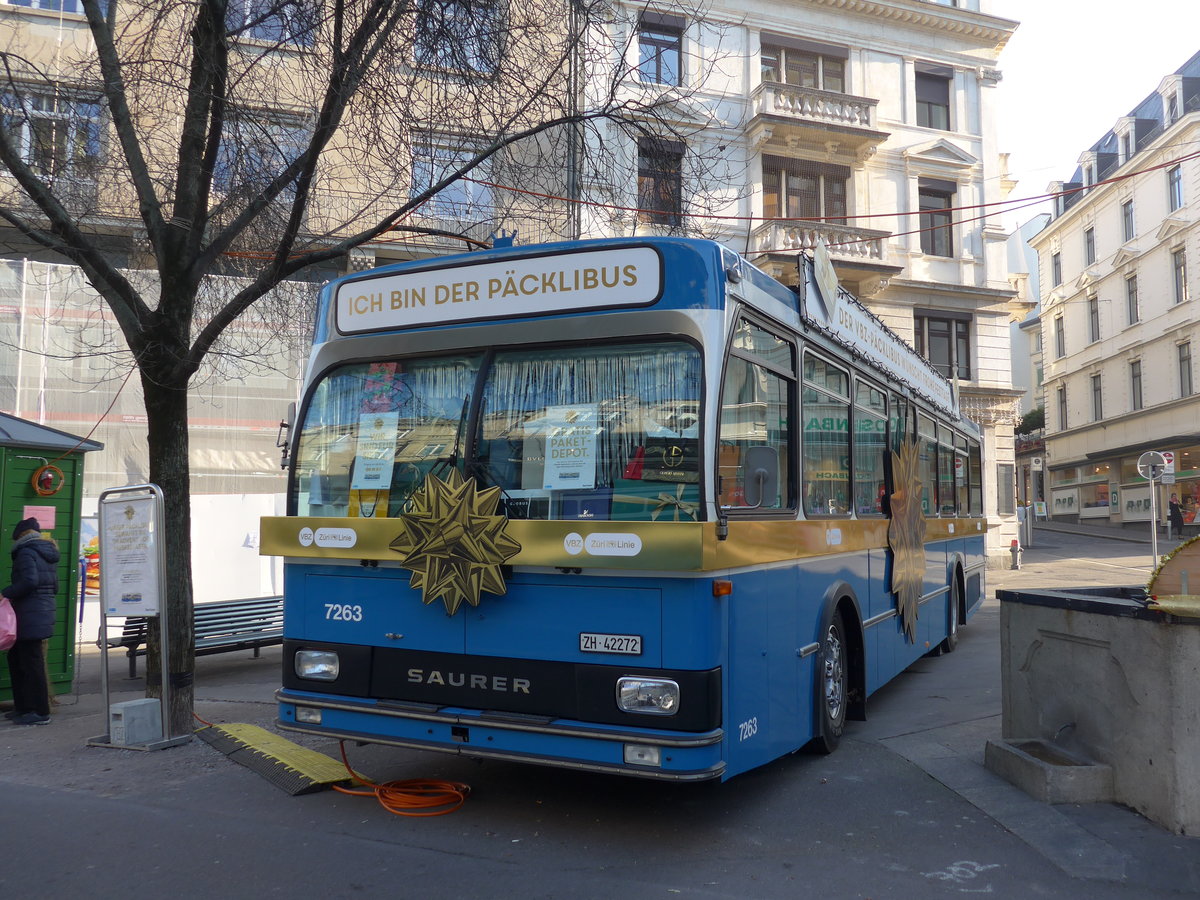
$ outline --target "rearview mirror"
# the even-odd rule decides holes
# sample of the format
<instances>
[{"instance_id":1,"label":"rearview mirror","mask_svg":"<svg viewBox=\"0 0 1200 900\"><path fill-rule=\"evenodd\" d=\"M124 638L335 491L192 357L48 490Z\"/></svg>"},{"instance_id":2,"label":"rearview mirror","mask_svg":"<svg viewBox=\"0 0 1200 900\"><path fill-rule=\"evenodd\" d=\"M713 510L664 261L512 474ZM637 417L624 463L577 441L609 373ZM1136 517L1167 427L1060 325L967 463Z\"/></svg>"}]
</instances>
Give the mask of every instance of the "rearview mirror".
<instances>
[{"instance_id":1,"label":"rearview mirror","mask_svg":"<svg viewBox=\"0 0 1200 900\"><path fill-rule=\"evenodd\" d=\"M292 402L288 404L286 418L280 421L277 434L276 447L281 449L281 469L287 469L289 464L289 449L292 427L294 423L296 412L296 403Z\"/></svg>"},{"instance_id":2,"label":"rearview mirror","mask_svg":"<svg viewBox=\"0 0 1200 900\"><path fill-rule=\"evenodd\" d=\"M779 462L777 448L766 446L755 446L747 449L744 464L744 491L747 507L756 508L768 503L773 506L778 495L779 477Z\"/></svg>"}]
</instances>

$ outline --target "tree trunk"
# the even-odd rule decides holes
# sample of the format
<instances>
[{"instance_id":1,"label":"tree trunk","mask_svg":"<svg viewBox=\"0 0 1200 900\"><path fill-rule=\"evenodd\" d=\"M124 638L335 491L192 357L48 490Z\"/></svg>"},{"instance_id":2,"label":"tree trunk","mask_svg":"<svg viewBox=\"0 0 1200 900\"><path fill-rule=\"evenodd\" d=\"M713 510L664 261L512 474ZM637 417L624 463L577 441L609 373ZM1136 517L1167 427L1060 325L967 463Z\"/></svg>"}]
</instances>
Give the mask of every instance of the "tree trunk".
<instances>
[{"instance_id":1,"label":"tree trunk","mask_svg":"<svg viewBox=\"0 0 1200 900\"><path fill-rule=\"evenodd\" d=\"M161 575L160 589L168 620L168 668L170 688L168 735L172 737L189 734L194 730L193 713L194 688L193 601L191 589L190 484L187 385L172 385L154 377L155 372L143 362L141 377L147 416L151 482L159 486L164 496L164 518L165 570ZM148 696L161 697L161 647L159 631L160 619L150 619L146 672Z\"/></svg>"}]
</instances>

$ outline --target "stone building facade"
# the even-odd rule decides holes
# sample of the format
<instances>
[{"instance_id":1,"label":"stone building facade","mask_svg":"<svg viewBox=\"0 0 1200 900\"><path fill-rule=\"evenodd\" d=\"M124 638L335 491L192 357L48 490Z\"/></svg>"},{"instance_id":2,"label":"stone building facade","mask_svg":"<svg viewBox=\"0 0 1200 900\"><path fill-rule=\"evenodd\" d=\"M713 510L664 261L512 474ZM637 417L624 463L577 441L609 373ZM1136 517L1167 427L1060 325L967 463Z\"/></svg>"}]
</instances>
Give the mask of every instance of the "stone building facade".
<instances>
[{"instance_id":1,"label":"stone building facade","mask_svg":"<svg viewBox=\"0 0 1200 900\"><path fill-rule=\"evenodd\" d=\"M1197 313L1197 260L1200 256L1200 160L1193 151L1200 136L1200 58L1200 53L1163 78L1150 94L1081 155L1071 179L1050 186L1060 193L1052 221L1029 242L1038 254L1042 286L1041 341L1045 377L1047 489L1050 516L1061 521L1091 520L1146 527L1153 509L1164 523L1172 493L1179 499L1188 531L1193 529L1200 498L1200 405L1193 357L1200 351L1200 317ZM1137 461L1146 450L1169 453L1174 464L1173 483L1159 486L1152 503L1150 483L1138 472Z\"/></svg>"}]
</instances>

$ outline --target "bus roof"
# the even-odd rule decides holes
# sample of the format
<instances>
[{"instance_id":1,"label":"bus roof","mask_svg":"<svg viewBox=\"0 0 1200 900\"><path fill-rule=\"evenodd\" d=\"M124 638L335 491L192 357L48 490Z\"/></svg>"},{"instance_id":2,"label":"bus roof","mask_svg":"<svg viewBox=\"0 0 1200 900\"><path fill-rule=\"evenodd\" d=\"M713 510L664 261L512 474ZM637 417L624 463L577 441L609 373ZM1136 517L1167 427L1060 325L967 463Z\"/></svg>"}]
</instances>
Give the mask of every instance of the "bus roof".
<instances>
[{"instance_id":1,"label":"bus roof","mask_svg":"<svg viewBox=\"0 0 1200 900\"><path fill-rule=\"evenodd\" d=\"M722 308L727 293L793 327L814 330L867 367L882 371L943 412L958 416L957 390L934 367L839 284L823 246L812 256L799 253L800 288L791 289L761 271L743 257L715 241L689 238L631 237L501 247L385 266L337 279L322 291L314 339L319 344L336 334L351 335L430 327L455 327L483 322L565 314L587 314L649 307L683 309Z\"/></svg>"}]
</instances>

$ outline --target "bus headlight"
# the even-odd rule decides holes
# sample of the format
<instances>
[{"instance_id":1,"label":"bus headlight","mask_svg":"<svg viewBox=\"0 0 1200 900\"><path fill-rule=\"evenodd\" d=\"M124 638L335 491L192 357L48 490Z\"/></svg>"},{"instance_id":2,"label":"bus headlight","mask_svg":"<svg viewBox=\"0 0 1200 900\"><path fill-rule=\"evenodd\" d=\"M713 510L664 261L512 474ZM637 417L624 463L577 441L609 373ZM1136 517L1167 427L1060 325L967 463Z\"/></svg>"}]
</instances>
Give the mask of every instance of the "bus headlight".
<instances>
[{"instance_id":1,"label":"bus headlight","mask_svg":"<svg viewBox=\"0 0 1200 900\"><path fill-rule=\"evenodd\" d=\"M655 715L674 715L678 710L680 695L679 686L674 680L634 676L626 676L618 679L616 691L618 707L625 712Z\"/></svg>"},{"instance_id":2,"label":"bus headlight","mask_svg":"<svg viewBox=\"0 0 1200 900\"><path fill-rule=\"evenodd\" d=\"M321 650L300 650L295 653L294 668L297 676L304 679L323 681L334 681L338 678L340 666L338 656L335 651Z\"/></svg>"}]
</instances>

